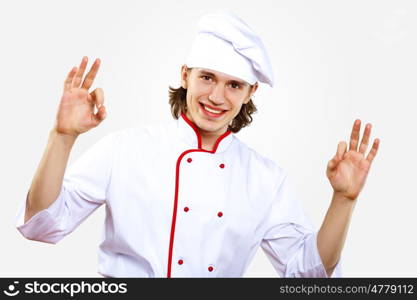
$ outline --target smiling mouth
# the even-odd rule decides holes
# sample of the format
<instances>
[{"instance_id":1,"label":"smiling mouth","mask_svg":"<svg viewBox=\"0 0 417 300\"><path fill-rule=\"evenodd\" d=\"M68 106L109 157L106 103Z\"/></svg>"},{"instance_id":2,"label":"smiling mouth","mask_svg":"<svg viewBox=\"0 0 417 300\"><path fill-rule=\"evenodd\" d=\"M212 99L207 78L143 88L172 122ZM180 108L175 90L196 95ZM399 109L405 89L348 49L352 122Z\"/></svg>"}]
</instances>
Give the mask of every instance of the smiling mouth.
<instances>
[{"instance_id":1,"label":"smiling mouth","mask_svg":"<svg viewBox=\"0 0 417 300\"><path fill-rule=\"evenodd\" d=\"M208 107L202 103L199 103L202 110L205 114L211 117L219 117L223 115L226 111L227 110L219 110L213 109Z\"/></svg>"}]
</instances>

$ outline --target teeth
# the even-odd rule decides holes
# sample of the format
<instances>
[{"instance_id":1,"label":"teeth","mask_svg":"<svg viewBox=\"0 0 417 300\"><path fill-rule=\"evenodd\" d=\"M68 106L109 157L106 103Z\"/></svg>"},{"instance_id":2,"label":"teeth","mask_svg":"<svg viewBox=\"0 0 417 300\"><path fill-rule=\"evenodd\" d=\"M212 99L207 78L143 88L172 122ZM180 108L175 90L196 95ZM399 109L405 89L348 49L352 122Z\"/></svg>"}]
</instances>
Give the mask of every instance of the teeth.
<instances>
[{"instance_id":1,"label":"teeth","mask_svg":"<svg viewBox=\"0 0 417 300\"><path fill-rule=\"evenodd\" d=\"M205 110L206 110L212 113L219 114L223 112L221 111L219 111L213 110L203 105Z\"/></svg>"}]
</instances>

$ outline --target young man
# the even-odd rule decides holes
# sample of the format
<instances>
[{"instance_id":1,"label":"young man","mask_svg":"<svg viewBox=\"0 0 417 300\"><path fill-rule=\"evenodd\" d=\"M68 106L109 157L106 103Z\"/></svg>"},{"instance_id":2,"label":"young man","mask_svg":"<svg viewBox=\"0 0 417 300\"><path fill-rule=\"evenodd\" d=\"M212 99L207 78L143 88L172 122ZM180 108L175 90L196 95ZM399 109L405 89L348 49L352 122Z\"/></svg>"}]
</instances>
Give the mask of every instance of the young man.
<instances>
[{"instance_id":1,"label":"young man","mask_svg":"<svg viewBox=\"0 0 417 300\"><path fill-rule=\"evenodd\" d=\"M291 277L317 277L340 276L340 257L353 208L364 184L379 143L376 139L369 154L365 157L371 130L370 123L366 126L363 138L359 144L360 120L355 121L348 150L345 142L339 143L337 153L328 163L327 174L334 191L329 209L318 234L312 229L293 193L285 172L272 161L262 156L242 143L234 134L252 121L251 115L256 109L251 99L258 87L258 82L273 84L271 67L263 43L244 22L232 14L220 13L203 16L199 23L199 31L185 65L181 68L181 88L170 90L170 104L175 120L166 124L138 129L128 129L110 134L102 139L66 170L67 161L74 143L79 135L100 124L106 115L102 89L97 89L88 94L101 62L97 59L83 80L88 58L83 58L79 68L73 68L65 81L64 92L47 146L18 219L18 229L26 238L55 244L72 231L100 205L106 204L105 236L99 248L99 274L110 277L230 277L242 276L258 248L262 247L280 276Z\"/></svg>"}]
</instances>

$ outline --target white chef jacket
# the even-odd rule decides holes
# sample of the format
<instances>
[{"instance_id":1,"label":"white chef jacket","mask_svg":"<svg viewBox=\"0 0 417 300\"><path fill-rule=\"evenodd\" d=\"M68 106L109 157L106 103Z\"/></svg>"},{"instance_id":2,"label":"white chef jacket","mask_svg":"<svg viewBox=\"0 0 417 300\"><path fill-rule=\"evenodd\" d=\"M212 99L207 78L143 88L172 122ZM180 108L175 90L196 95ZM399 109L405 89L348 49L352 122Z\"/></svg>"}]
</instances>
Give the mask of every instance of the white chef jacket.
<instances>
[{"instance_id":1,"label":"white chef jacket","mask_svg":"<svg viewBox=\"0 0 417 300\"><path fill-rule=\"evenodd\" d=\"M327 277L317 249L316 234L297 201L286 174L276 163L262 156L247 146L229 131L220 136L211 152L201 149L201 138L194 124L183 115L178 120L142 128L128 128L105 136L76 161L67 168L60 193L55 202L24 223L24 201L17 216L17 229L28 239L51 243L56 243L71 232L99 206L106 204L106 216L103 240L99 247L98 260L99 274L108 277L242 277L260 245L281 277ZM331 277L341 276L339 262Z\"/></svg>"}]
</instances>

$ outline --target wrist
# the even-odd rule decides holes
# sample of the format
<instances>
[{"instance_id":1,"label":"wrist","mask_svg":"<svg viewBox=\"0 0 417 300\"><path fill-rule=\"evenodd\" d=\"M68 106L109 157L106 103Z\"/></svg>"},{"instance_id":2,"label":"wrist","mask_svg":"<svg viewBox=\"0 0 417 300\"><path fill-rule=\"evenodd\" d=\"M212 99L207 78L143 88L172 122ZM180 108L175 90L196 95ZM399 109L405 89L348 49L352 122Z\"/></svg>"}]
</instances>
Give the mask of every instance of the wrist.
<instances>
[{"instance_id":1,"label":"wrist","mask_svg":"<svg viewBox=\"0 0 417 300\"><path fill-rule=\"evenodd\" d=\"M332 204L336 204L340 205L353 207L355 205L356 201L357 198L352 198L345 195L337 192L333 192L332 203Z\"/></svg>"},{"instance_id":2,"label":"wrist","mask_svg":"<svg viewBox=\"0 0 417 300\"><path fill-rule=\"evenodd\" d=\"M74 143L78 136L78 134L68 134L60 132L58 130L56 126L55 126L50 130L49 134L49 138L55 140L57 139L65 143L66 144L74 144Z\"/></svg>"}]
</instances>

